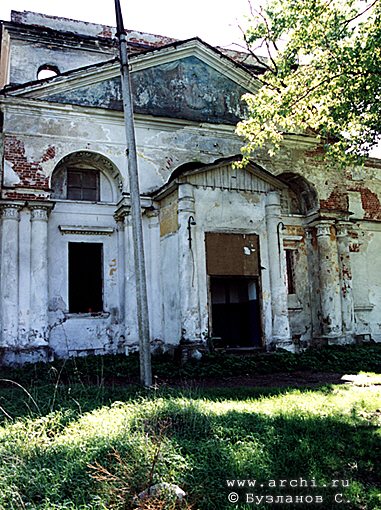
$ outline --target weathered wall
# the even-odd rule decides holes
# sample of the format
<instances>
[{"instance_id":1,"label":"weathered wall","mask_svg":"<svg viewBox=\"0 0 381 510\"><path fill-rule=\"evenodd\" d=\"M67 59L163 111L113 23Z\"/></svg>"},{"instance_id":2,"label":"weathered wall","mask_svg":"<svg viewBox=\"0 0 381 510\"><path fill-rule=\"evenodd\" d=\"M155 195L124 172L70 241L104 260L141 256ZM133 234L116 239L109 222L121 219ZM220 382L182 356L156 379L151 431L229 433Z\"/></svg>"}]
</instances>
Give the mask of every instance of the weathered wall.
<instances>
[{"instance_id":1,"label":"weathered wall","mask_svg":"<svg viewBox=\"0 0 381 510\"><path fill-rule=\"evenodd\" d=\"M53 39L50 41L33 40L12 38L10 44L10 64L8 72L8 83L15 84L24 83L37 80L38 71L41 66L48 65L58 68L60 73L108 60L112 59L115 55L115 50L109 46L95 45L87 49L78 44L71 47L63 43L59 44Z\"/></svg>"},{"instance_id":2,"label":"weathered wall","mask_svg":"<svg viewBox=\"0 0 381 510\"><path fill-rule=\"evenodd\" d=\"M85 150L105 155L120 171L125 192L128 190L125 150L125 134L121 114L95 115L91 112L68 110L63 107L38 108L28 101L24 108L15 106L6 110L4 116L4 127L5 166L8 176L7 185L17 188L19 194L24 194L23 188L46 190L49 186L49 180L55 167L63 157L74 152ZM238 153L241 143L230 128L223 126L197 128L191 124L160 121L155 122L137 118L136 126L141 190L143 194L158 188L166 182L174 169L184 163L195 161L209 163L221 157ZM3 197L15 198L15 190L3 189Z\"/></svg>"},{"instance_id":3,"label":"weathered wall","mask_svg":"<svg viewBox=\"0 0 381 510\"><path fill-rule=\"evenodd\" d=\"M365 334L365 340L371 338L376 341L381 341L381 323L380 319L381 309L381 279L380 277L381 263L379 255L381 250L381 229L376 225L368 223L363 223L353 230L351 242L350 246L353 278L354 298L354 306L356 321L355 326L356 334L363 336Z\"/></svg>"},{"instance_id":4,"label":"weathered wall","mask_svg":"<svg viewBox=\"0 0 381 510\"><path fill-rule=\"evenodd\" d=\"M167 343L177 344L181 337L180 303L179 273L180 269L179 264L178 233L178 197L177 190L170 195L163 199L160 205L160 271L162 290L163 322L164 326L163 333L163 338ZM151 257L155 258L159 254L151 253Z\"/></svg>"}]
</instances>

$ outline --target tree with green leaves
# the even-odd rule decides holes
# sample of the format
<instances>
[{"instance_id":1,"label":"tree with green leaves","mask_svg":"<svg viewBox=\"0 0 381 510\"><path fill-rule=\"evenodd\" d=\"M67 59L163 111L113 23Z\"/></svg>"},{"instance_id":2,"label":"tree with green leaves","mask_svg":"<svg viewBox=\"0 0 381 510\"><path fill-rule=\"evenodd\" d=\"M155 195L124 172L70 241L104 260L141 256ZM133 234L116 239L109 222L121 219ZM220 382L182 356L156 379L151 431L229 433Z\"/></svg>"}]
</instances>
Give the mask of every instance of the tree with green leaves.
<instances>
[{"instance_id":1,"label":"tree with green leaves","mask_svg":"<svg viewBox=\"0 0 381 510\"><path fill-rule=\"evenodd\" d=\"M266 4L255 12L254 8L244 37L252 55L265 70L257 77L262 86L258 93L244 96L247 106L247 117L237 126L237 132L245 138L244 156L248 157L261 147L265 146L271 155L280 146L284 133L314 133L322 141L329 157L344 164L362 163L379 139L381 131L381 0L268 0ZM257 56L259 47L266 49L267 57L261 58Z\"/></svg>"}]
</instances>

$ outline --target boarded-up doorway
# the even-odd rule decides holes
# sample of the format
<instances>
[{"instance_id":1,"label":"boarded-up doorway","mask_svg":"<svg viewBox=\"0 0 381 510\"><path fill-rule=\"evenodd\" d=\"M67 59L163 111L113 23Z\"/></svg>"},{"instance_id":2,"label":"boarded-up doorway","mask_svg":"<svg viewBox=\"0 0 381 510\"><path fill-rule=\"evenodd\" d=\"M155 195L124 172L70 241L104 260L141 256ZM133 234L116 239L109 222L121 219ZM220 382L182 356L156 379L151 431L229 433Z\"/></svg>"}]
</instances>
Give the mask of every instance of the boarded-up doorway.
<instances>
[{"instance_id":1,"label":"boarded-up doorway","mask_svg":"<svg viewBox=\"0 0 381 510\"><path fill-rule=\"evenodd\" d=\"M210 324L212 336L219 339L221 345L227 347L261 347L261 321L259 291L260 287L259 271L260 265L258 235L251 234L206 233L206 249L207 271L209 278L210 302Z\"/></svg>"}]
</instances>

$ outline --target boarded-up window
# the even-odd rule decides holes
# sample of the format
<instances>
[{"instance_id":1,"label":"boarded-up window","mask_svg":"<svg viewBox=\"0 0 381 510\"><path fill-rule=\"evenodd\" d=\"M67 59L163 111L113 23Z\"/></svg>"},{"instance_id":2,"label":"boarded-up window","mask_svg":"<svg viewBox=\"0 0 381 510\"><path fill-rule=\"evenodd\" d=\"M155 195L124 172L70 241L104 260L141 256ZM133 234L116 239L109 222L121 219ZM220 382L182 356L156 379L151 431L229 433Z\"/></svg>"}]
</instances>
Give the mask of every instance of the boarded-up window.
<instances>
[{"instance_id":1,"label":"boarded-up window","mask_svg":"<svg viewBox=\"0 0 381 510\"><path fill-rule=\"evenodd\" d=\"M260 267L259 260L259 243L258 236L254 234L239 234L217 233L206 233L205 239L206 245L207 273L212 276L258 276Z\"/></svg>"},{"instance_id":2,"label":"boarded-up window","mask_svg":"<svg viewBox=\"0 0 381 510\"><path fill-rule=\"evenodd\" d=\"M99 201L99 172L95 170L79 169L72 169L67 169L67 198L74 200L95 201Z\"/></svg>"}]
</instances>

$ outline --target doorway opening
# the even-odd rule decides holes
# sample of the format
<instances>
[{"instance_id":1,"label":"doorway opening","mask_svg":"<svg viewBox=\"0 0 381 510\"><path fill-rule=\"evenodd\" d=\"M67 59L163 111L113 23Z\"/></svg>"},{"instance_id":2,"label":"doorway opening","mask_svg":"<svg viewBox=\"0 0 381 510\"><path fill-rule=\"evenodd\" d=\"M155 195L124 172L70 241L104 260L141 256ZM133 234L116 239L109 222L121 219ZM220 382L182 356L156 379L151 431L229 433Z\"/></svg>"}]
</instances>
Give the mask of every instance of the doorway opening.
<instances>
[{"instance_id":1,"label":"doorway opening","mask_svg":"<svg viewBox=\"0 0 381 510\"><path fill-rule=\"evenodd\" d=\"M245 277L224 277L212 276L210 279L212 337L219 339L218 345L231 348L244 347L248 348L261 347L261 322L260 307L258 287L258 279Z\"/></svg>"},{"instance_id":2,"label":"doorway opening","mask_svg":"<svg viewBox=\"0 0 381 510\"><path fill-rule=\"evenodd\" d=\"M103 265L102 260L103 245L100 243L76 243L70 242L68 246L69 272L69 312L74 313L95 313L103 311L103 273L102 269Z\"/></svg>"}]
</instances>

